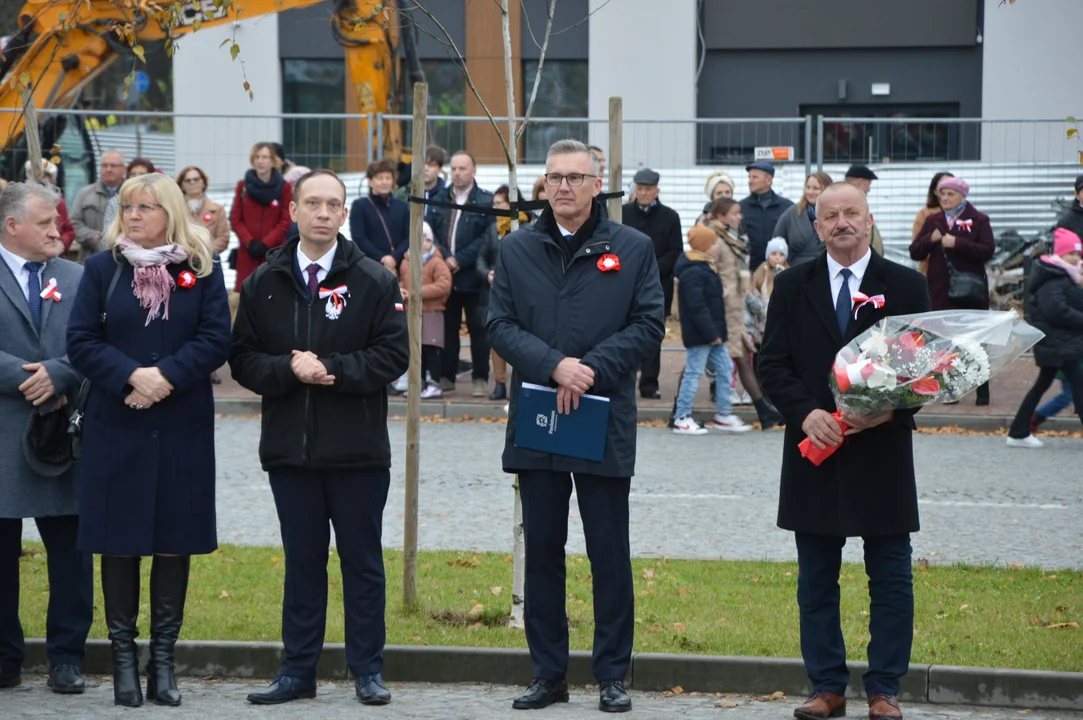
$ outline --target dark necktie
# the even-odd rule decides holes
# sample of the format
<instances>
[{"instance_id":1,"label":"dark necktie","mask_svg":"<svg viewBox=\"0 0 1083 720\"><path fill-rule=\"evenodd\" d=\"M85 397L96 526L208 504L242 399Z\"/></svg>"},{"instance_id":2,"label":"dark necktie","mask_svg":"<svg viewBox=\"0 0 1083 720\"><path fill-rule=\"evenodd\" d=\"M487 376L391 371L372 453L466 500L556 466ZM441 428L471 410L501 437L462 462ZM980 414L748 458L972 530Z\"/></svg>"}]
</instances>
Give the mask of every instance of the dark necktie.
<instances>
[{"instance_id":1,"label":"dark necktie","mask_svg":"<svg viewBox=\"0 0 1083 720\"><path fill-rule=\"evenodd\" d=\"M308 276L308 287L310 298L313 301L318 299L319 283L317 275L321 268L319 264L315 263L311 263L306 269Z\"/></svg>"},{"instance_id":2,"label":"dark necktie","mask_svg":"<svg viewBox=\"0 0 1083 720\"><path fill-rule=\"evenodd\" d=\"M23 267L29 272L28 295L28 303L32 318L36 329L40 332L41 328L42 305L41 290L41 284L39 272L44 267L44 263L36 262L26 262Z\"/></svg>"},{"instance_id":3,"label":"dark necktie","mask_svg":"<svg viewBox=\"0 0 1083 720\"><path fill-rule=\"evenodd\" d=\"M845 336L850 316L851 308L851 295L849 287L849 278L853 275L852 271L847 268L843 268L840 273L843 280L842 284L836 299L835 308L840 333Z\"/></svg>"}]
</instances>

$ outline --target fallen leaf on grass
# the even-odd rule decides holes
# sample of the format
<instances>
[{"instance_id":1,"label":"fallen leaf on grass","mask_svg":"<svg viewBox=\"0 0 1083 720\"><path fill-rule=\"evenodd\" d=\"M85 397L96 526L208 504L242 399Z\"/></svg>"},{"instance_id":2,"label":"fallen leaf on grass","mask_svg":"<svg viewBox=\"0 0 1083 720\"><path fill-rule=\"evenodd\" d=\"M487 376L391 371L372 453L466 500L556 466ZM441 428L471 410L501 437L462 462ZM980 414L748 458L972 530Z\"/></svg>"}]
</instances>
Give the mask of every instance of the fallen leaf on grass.
<instances>
[{"instance_id":1,"label":"fallen leaf on grass","mask_svg":"<svg viewBox=\"0 0 1083 720\"><path fill-rule=\"evenodd\" d=\"M491 591L492 595L497 596L501 594L503 588L500 586L495 586L490 588L490 593Z\"/></svg>"},{"instance_id":2,"label":"fallen leaf on grass","mask_svg":"<svg viewBox=\"0 0 1083 720\"><path fill-rule=\"evenodd\" d=\"M1050 629L1079 629L1079 622L1074 622L1069 622L1055 623L1045 626Z\"/></svg>"},{"instance_id":3,"label":"fallen leaf on grass","mask_svg":"<svg viewBox=\"0 0 1083 720\"><path fill-rule=\"evenodd\" d=\"M222 590L218 597L220 599L230 599L231 597L230 592L229 594L227 590Z\"/></svg>"},{"instance_id":4,"label":"fallen leaf on grass","mask_svg":"<svg viewBox=\"0 0 1083 720\"><path fill-rule=\"evenodd\" d=\"M678 622L673 624L674 629L680 633L686 632L687 628L685 623L681 622Z\"/></svg>"},{"instance_id":5,"label":"fallen leaf on grass","mask_svg":"<svg viewBox=\"0 0 1083 720\"><path fill-rule=\"evenodd\" d=\"M654 568L648 567L643 569L642 576L647 579L652 579L655 577L655 573Z\"/></svg>"},{"instance_id":6,"label":"fallen leaf on grass","mask_svg":"<svg viewBox=\"0 0 1083 720\"><path fill-rule=\"evenodd\" d=\"M467 612L467 617L472 620L476 620L481 617L484 612L485 606L480 604L476 604Z\"/></svg>"}]
</instances>

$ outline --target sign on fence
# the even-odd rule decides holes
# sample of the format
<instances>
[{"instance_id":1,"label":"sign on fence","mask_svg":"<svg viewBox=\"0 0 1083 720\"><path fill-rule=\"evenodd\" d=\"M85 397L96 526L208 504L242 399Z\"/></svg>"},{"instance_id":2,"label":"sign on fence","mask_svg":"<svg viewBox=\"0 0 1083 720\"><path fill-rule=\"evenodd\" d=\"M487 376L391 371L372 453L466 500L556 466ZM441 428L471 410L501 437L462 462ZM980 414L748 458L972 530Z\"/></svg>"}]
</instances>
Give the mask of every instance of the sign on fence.
<instances>
[{"instance_id":1,"label":"sign on fence","mask_svg":"<svg viewBox=\"0 0 1083 720\"><path fill-rule=\"evenodd\" d=\"M787 147L754 147L754 160L759 161L763 160L770 161L793 161L795 156L794 148L791 146Z\"/></svg>"}]
</instances>

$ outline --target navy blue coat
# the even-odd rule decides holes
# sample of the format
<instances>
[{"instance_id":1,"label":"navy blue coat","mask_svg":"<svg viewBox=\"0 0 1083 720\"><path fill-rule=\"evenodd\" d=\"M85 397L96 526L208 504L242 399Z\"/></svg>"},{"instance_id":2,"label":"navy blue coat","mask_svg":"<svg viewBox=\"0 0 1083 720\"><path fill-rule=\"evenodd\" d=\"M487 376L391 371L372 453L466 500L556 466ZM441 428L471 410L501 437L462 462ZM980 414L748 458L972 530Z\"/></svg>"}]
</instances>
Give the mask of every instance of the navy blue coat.
<instances>
[{"instance_id":1,"label":"navy blue coat","mask_svg":"<svg viewBox=\"0 0 1083 720\"><path fill-rule=\"evenodd\" d=\"M795 203L769 189L763 203L756 195L750 195L740 201L744 229L749 239L749 269L753 274L757 267L765 261L767 243L772 237L775 228L784 212Z\"/></svg>"},{"instance_id":2,"label":"navy blue coat","mask_svg":"<svg viewBox=\"0 0 1083 720\"><path fill-rule=\"evenodd\" d=\"M433 229L435 243L440 246L445 258L454 257L461 268L453 276L453 289L458 292L478 293L488 285L487 278L482 278L476 268L478 255L491 241L496 232L496 217L472 212L459 212L456 222L455 241L455 253L450 252L451 227L450 223L453 210L441 209L427 220ZM489 208L493 207L493 194L474 184L465 204ZM434 199L444 202L454 202L454 188L448 184Z\"/></svg>"},{"instance_id":3,"label":"navy blue coat","mask_svg":"<svg viewBox=\"0 0 1083 720\"><path fill-rule=\"evenodd\" d=\"M409 248L409 206L407 202L389 196L385 199L371 194L358 198L353 202L350 212L350 223L351 239L367 256L379 262L387 255L392 255L398 263Z\"/></svg>"},{"instance_id":4,"label":"navy blue coat","mask_svg":"<svg viewBox=\"0 0 1083 720\"><path fill-rule=\"evenodd\" d=\"M126 262L108 307L104 329L99 316L116 266L112 252L103 252L88 258L68 325L68 352L70 363L93 383L85 414L81 468L79 472L79 550L104 554L130 555L210 553L216 549L214 407L210 374L225 363L231 348L230 315L225 284L220 265L190 288L175 287L171 293L168 321L158 317L145 326L147 314L131 290L135 271ZM131 391L127 381L134 369L157 366L175 388L168 398L146 410L131 409L122 402ZM173 280L189 265L169 265Z\"/></svg>"},{"instance_id":5,"label":"navy blue coat","mask_svg":"<svg viewBox=\"0 0 1083 720\"><path fill-rule=\"evenodd\" d=\"M678 280L678 304L683 344L686 348L708 345L720 339L725 342L728 338L721 278L706 260L692 260L687 254L681 254L675 265L675 273Z\"/></svg>"}]
</instances>

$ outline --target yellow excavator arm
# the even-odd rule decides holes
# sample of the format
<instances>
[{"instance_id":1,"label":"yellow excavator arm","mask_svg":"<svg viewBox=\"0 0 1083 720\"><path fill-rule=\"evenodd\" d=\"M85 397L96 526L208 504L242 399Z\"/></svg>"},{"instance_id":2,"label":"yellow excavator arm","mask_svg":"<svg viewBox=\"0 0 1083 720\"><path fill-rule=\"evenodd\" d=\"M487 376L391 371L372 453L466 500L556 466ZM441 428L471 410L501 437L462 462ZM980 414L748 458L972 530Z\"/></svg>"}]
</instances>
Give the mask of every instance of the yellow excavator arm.
<instances>
[{"instance_id":1,"label":"yellow excavator arm","mask_svg":"<svg viewBox=\"0 0 1083 720\"><path fill-rule=\"evenodd\" d=\"M19 140L23 127L23 92L30 87L35 109L71 108L82 89L114 61L125 56L142 57L142 43L173 39L199 29L317 4L323 0L198 0L183 2L136 0L29 0L18 16L19 29L8 41L0 55L0 151L10 150ZM349 76L363 113L396 111L392 104L398 34L389 3L376 0L335 0L332 26L336 40L343 45ZM396 160L401 152L401 133L391 128L385 135L385 151Z\"/></svg>"}]
</instances>

